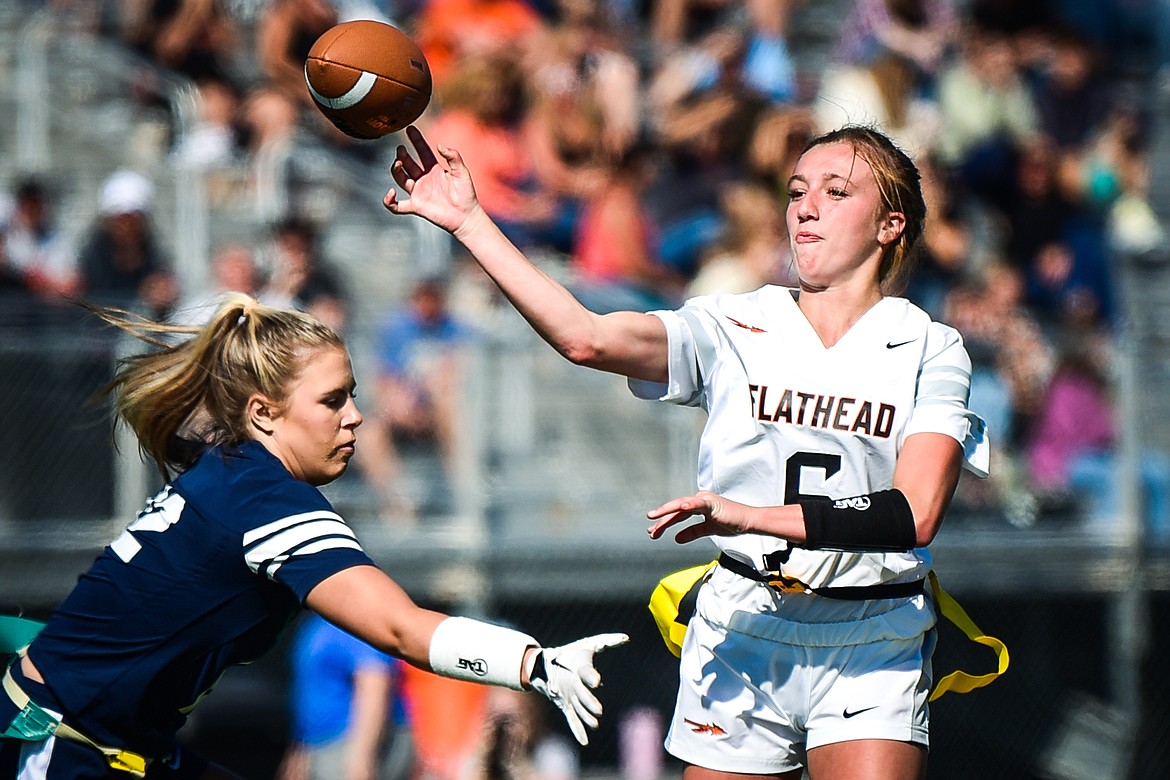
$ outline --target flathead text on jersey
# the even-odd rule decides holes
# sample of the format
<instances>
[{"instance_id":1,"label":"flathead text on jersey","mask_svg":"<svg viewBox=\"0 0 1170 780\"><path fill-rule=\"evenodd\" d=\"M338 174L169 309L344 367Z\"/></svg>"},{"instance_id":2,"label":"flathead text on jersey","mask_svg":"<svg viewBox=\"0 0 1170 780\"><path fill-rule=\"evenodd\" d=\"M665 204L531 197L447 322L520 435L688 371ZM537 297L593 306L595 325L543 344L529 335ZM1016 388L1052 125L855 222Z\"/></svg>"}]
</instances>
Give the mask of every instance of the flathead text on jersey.
<instances>
[{"instance_id":1,"label":"flathead text on jersey","mask_svg":"<svg viewBox=\"0 0 1170 780\"><path fill-rule=\"evenodd\" d=\"M769 394L769 386L749 384L753 416L758 420L765 422L783 422L794 425L859 433L880 438L889 438L897 409L890 404L841 396L824 395L787 389Z\"/></svg>"}]
</instances>

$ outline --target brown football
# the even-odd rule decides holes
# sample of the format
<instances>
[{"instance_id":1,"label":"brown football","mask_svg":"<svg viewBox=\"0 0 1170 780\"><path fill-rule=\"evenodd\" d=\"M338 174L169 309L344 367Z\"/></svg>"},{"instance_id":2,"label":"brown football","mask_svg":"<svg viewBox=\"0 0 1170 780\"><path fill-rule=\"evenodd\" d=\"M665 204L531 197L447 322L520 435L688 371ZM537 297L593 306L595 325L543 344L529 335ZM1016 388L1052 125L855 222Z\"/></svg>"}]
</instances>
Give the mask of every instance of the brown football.
<instances>
[{"instance_id":1,"label":"brown football","mask_svg":"<svg viewBox=\"0 0 1170 780\"><path fill-rule=\"evenodd\" d=\"M432 92L432 80L429 67L421 50L406 34L391 25L371 20L355 20L334 26L319 37L310 50L305 65L305 78L310 93L319 110L343 132L355 138L375 139L400 130L416 120L428 105Z\"/></svg>"}]
</instances>

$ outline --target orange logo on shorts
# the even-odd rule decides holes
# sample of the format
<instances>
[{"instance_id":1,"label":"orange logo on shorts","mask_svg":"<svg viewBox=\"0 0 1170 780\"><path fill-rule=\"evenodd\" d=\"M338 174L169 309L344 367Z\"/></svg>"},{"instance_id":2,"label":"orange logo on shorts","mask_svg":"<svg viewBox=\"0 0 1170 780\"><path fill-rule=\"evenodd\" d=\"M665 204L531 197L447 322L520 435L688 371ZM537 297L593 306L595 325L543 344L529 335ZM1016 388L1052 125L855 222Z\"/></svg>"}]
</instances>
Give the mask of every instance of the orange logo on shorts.
<instances>
[{"instance_id":1,"label":"orange logo on shorts","mask_svg":"<svg viewBox=\"0 0 1170 780\"><path fill-rule=\"evenodd\" d=\"M685 718L684 722L692 727L692 732L703 734L709 734L715 736L719 736L726 735L726 731L719 726L712 723L706 724L699 723Z\"/></svg>"}]
</instances>

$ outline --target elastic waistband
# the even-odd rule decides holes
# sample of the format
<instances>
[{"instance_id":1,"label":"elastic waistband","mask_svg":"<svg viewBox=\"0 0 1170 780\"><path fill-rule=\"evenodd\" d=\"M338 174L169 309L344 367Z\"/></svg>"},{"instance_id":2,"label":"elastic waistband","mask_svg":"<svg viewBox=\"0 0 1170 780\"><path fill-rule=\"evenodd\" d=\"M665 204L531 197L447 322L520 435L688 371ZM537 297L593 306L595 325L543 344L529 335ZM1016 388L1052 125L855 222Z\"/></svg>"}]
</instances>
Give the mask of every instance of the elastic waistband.
<instances>
[{"instance_id":1,"label":"elastic waistband","mask_svg":"<svg viewBox=\"0 0 1170 780\"><path fill-rule=\"evenodd\" d=\"M908 598L925 593L925 580L918 580L901 583L886 583L867 586L851 586L814 588L794 578L787 577L778 573L764 573L722 552L718 559L719 565L740 576L766 584L783 592L805 592L828 598L853 601L900 598Z\"/></svg>"}]
</instances>

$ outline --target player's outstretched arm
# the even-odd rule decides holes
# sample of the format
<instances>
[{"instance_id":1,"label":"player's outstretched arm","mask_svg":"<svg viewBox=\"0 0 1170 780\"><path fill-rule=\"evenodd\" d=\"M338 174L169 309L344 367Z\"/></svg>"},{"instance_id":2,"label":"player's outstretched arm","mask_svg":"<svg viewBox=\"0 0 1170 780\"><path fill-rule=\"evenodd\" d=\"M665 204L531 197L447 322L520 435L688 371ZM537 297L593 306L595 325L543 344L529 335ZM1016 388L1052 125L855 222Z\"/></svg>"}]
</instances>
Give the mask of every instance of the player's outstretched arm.
<instances>
[{"instance_id":1,"label":"player's outstretched arm","mask_svg":"<svg viewBox=\"0 0 1170 780\"><path fill-rule=\"evenodd\" d=\"M404 146L399 146L390 171L398 189L389 189L383 200L384 206L393 213L419 216L452 233L467 248L508 299L543 339L571 362L639 379L661 382L667 379L667 340L665 328L659 318L638 312L617 312L601 316L587 309L565 288L529 261L496 226L477 200L473 180L459 152L439 145L435 151L414 126L405 130L416 153L413 158Z\"/></svg>"},{"instance_id":2,"label":"player's outstretched arm","mask_svg":"<svg viewBox=\"0 0 1170 780\"><path fill-rule=\"evenodd\" d=\"M600 675L593 664L596 652L628 642L626 634L603 634L582 639L561 647L545 648L531 636L515 630L464 617L452 617L419 607L390 577L374 566L355 566L333 575L316 586L306 598L305 605L339 627L378 648L420 668L452 678L522 690L534 690L546 696L561 709L576 739L583 745L588 744L588 729L596 728L603 708L593 691L600 685Z\"/></svg>"},{"instance_id":3,"label":"player's outstretched arm","mask_svg":"<svg viewBox=\"0 0 1170 780\"><path fill-rule=\"evenodd\" d=\"M652 522L647 531L653 539L659 539L670 529L677 527L676 541L683 544L706 536L754 533L775 536L810 548L861 551L899 551L928 546L936 536L958 482L963 459L962 448L955 439L941 433L920 433L908 436L898 459L892 488L858 496L807 498L790 505L757 507L745 505L708 491L673 499L646 513Z\"/></svg>"},{"instance_id":4,"label":"player's outstretched arm","mask_svg":"<svg viewBox=\"0 0 1170 780\"><path fill-rule=\"evenodd\" d=\"M681 527L674 539L681 544L712 535L724 536L746 533L759 533L777 536L793 542L803 542L804 531L801 511L798 505L766 507L757 507L741 504L709 491L700 491L693 495L675 498L648 512L647 517L653 522L647 530L651 538L657 540L671 528Z\"/></svg>"}]
</instances>

